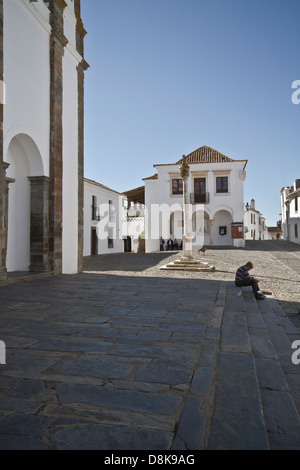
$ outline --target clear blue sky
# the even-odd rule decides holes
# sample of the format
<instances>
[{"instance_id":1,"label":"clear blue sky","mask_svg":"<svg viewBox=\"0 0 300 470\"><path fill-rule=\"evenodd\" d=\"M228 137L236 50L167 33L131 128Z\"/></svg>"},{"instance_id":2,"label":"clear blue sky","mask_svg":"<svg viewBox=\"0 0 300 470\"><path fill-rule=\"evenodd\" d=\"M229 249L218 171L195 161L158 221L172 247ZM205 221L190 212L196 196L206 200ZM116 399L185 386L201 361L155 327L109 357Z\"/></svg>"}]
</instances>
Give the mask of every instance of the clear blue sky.
<instances>
[{"instance_id":1,"label":"clear blue sky","mask_svg":"<svg viewBox=\"0 0 300 470\"><path fill-rule=\"evenodd\" d=\"M234 159L247 159L245 190L245 202L255 199L257 208L266 218L267 226L275 225L280 218L280 190L285 185L290 186L300 175L300 106L292 103L292 82L300 79L300 0L81 0L81 14L87 34L85 41L85 57L90 66L85 75L85 176L121 192L143 185L142 179L155 173L154 163L174 163L182 156L204 145L211 147Z\"/></svg>"}]
</instances>

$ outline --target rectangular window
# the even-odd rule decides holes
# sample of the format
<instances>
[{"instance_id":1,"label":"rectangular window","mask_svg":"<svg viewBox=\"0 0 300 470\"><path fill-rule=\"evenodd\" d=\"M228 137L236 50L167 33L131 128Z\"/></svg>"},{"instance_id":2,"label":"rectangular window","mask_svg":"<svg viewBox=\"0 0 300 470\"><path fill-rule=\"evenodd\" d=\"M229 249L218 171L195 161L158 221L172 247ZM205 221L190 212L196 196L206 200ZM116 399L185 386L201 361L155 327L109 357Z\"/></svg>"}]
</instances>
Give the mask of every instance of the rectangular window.
<instances>
[{"instance_id":1,"label":"rectangular window","mask_svg":"<svg viewBox=\"0 0 300 470\"><path fill-rule=\"evenodd\" d=\"M206 199L206 178L195 178L194 181L194 202L197 203L203 203L207 202Z\"/></svg>"},{"instance_id":2,"label":"rectangular window","mask_svg":"<svg viewBox=\"0 0 300 470\"><path fill-rule=\"evenodd\" d=\"M182 179L172 179L172 194L183 194L183 183Z\"/></svg>"},{"instance_id":3,"label":"rectangular window","mask_svg":"<svg viewBox=\"0 0 300 470\"><path fill-rule=\"evenodd\" d=\"M295 212L298 212L298 197L296 197L295 200Z\"/></svg>"},{"instance_id":4,"label":"rectangular window","mask_svg":"<svg viewBox=\"0 0 300 470\"><path fill-rule=\"evenodd\" d=\"M298 238L298 224L295 224L294 228L295 226L295 238Z\"/></svg>"},{"instance_id":5,"label":"rectangular window","mask_svg":"<svg viewBox=\"0 0 300 470\"><path fill-rule=\"evenodd\" d=\"M216 192L219 193L228 193L228 178L227 176L225 177L216 177Z\"/></svg>"},{"instance_id":6,"label":"rectangular window","mask_svg":"<svg viewBox=\"0 0 300 470\"><path fill-rule=\"evenodd\" d=\"M92 220L97 220L97 200L96 196L92 196Z\"/></svg>"}]
</instances>

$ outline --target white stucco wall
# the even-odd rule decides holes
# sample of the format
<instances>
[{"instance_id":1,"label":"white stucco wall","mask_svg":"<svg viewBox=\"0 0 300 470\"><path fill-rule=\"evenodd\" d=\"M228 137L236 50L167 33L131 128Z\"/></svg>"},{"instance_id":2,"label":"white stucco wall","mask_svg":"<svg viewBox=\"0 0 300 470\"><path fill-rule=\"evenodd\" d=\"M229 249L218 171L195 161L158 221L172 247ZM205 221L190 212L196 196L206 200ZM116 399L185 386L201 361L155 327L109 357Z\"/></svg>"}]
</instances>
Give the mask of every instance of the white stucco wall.
<instances>
[{"instance_id":1,"label":"white stucco wall","mask_svg":"<svg viewBox=\"0 0 300 470\"><path fill-rule=\"evenodd\" d=\"M108 188L105 188L95 182L87 181L85 178L84 185L84 244L83 253L85 257L91 255L91 229L96 227L98 236L98 254L113 253L119 253L124 251L124 246L121 229L121 217L122 195ZM100 221L92 220L92 196L96 196L96 204L99 209ZM114 238L112 249L108 247L108 234L109 228ZM115 212L110 222L109 219L109 201L112 201L112 205Z\"/></svg>"},{"instance_id":2,"label":"white stucco wall","mask_svg":"<svg viewBox=\"0 0 300 470\"><path fill-rule=\"evenodd\" d=\"M79 55L70 45L66 46L63 61L63 158L63 230L62 239L63 273L72 274L77 272L78 253L77 249L78 245L78 108L77 93L78 89L77 70L76 68L81 59Z\"/></svg>"},{"instance_id":3,"label":"white stucco wall","mask_svg":"<svg viewBox=\"0 0 300 470\"><path fill-rule=\"evenodd\" d=\"M28 270L30 261L30 189L28 176L49 176L50 170L49 160L50 126L50 42L51 27L49 23L50 11L43 1L30 2L26 0L4 0L4 78L6 93L6 102L4 110L4 161L10 164L6 176L16 180L10 184L9 197L7 271ZM74 1L66 0L67 6L64 12L64 32L69 42L65 48L63 59L63 164L62 267L63 273L77 273L78 252L78 106L77 65L82 59L76 50L76 20L74 12Z\"/></svg>"},{"instance_id":4,"label":"white stucco wall","mask_svg":"<svg viewBox=\"0 0 300 470\"><path fill-rule=\"evenodd\" d=\"M49 47L50 25L37 10L34 3L27 3L20 0L4 0L4 79L6 87L6 103L4 111L4 161L6 161L8 147L12 139L19 134L29 135L38 148L42 157L44 175L49 177L49 131L50 121L49 94L50 80ZM45 6L40 5L46 16L49 11Z\"/></svg>"},{"instance_id":5,"label":"white stucco wall","mask_svg":"<svg viewBox=\"0 0 300 470\"><path fill-rule=\"evenodd\" d=\"M282 225L283 239L288 240L294 243L300 243L300 193L299 189L295 190L296 186L296 181L293 188L286 187L282 189L281 194L281 207Z\"/></svg>"},{"instance_id":6,"label":"white stucco wall","mask_svg":"<svg viewBox=\"0 0 300 470\"><path fill-rule=\"evenodd\" d=\"M10 165L7 171L7 177L12 178L16 181L9 185L8 239L7 256L7 271L13 271L17 270L28 271L30 262L30 189L28 176L49 176L49 133L50 119L49 96L50 79L49 46L50 27L48 22L49 18L49 11L42 2L37 4L26 2L22 0L4 0L4 79L6 91L6 103L4 109L4 161Z\"/></svg>"}]
</instances>

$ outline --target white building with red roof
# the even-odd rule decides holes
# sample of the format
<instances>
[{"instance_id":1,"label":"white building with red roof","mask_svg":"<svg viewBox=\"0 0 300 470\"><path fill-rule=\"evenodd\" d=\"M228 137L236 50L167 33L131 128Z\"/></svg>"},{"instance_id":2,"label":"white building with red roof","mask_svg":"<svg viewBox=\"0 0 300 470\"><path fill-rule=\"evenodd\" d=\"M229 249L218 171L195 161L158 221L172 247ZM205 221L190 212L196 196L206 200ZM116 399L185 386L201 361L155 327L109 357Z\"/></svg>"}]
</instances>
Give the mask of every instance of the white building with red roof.
<instances>
[{"instance_id":1,"label":"white building with red roof","mask_svg":"<svg viewBox=\"0 0 300 470\"><path fill-rule=\"evenodd\" d=\"M248 160L242 159L232 159L209 147L203 146L189 154L186 158L189 168L188 187L190 216L192 220L193 242L194 250L203 246L244 246L244 183L246 176L245 168ZM152 176L144 179L145 185L145 230L146 252L151 252L159 250L159 242L161 235L165 241L171 239L181 240L183 233L183 187L180 172L180 166L182 159L174 163L166 164L155 164L156 173Z\"/></svg>"}]
</instances>

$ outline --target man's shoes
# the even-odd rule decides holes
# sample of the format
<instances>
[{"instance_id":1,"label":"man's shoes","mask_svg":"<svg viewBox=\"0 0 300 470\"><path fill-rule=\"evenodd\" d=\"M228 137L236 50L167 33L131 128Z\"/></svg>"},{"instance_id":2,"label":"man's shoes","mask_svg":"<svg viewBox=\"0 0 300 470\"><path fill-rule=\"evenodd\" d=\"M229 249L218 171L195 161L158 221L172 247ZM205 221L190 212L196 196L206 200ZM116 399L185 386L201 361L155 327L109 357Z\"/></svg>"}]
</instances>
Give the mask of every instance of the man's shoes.
<instances>
[{"instance_id":1,"label":"man's shoes","mask_svg":"<svg viewBox=\"0 0 300 470\"><path fill-rule=\"evenodd\" d=\"M265 299L265 296L260 292L258 292L255 297L257 298L255 299L261 300Z\"/></svg>"}]
</instances>

